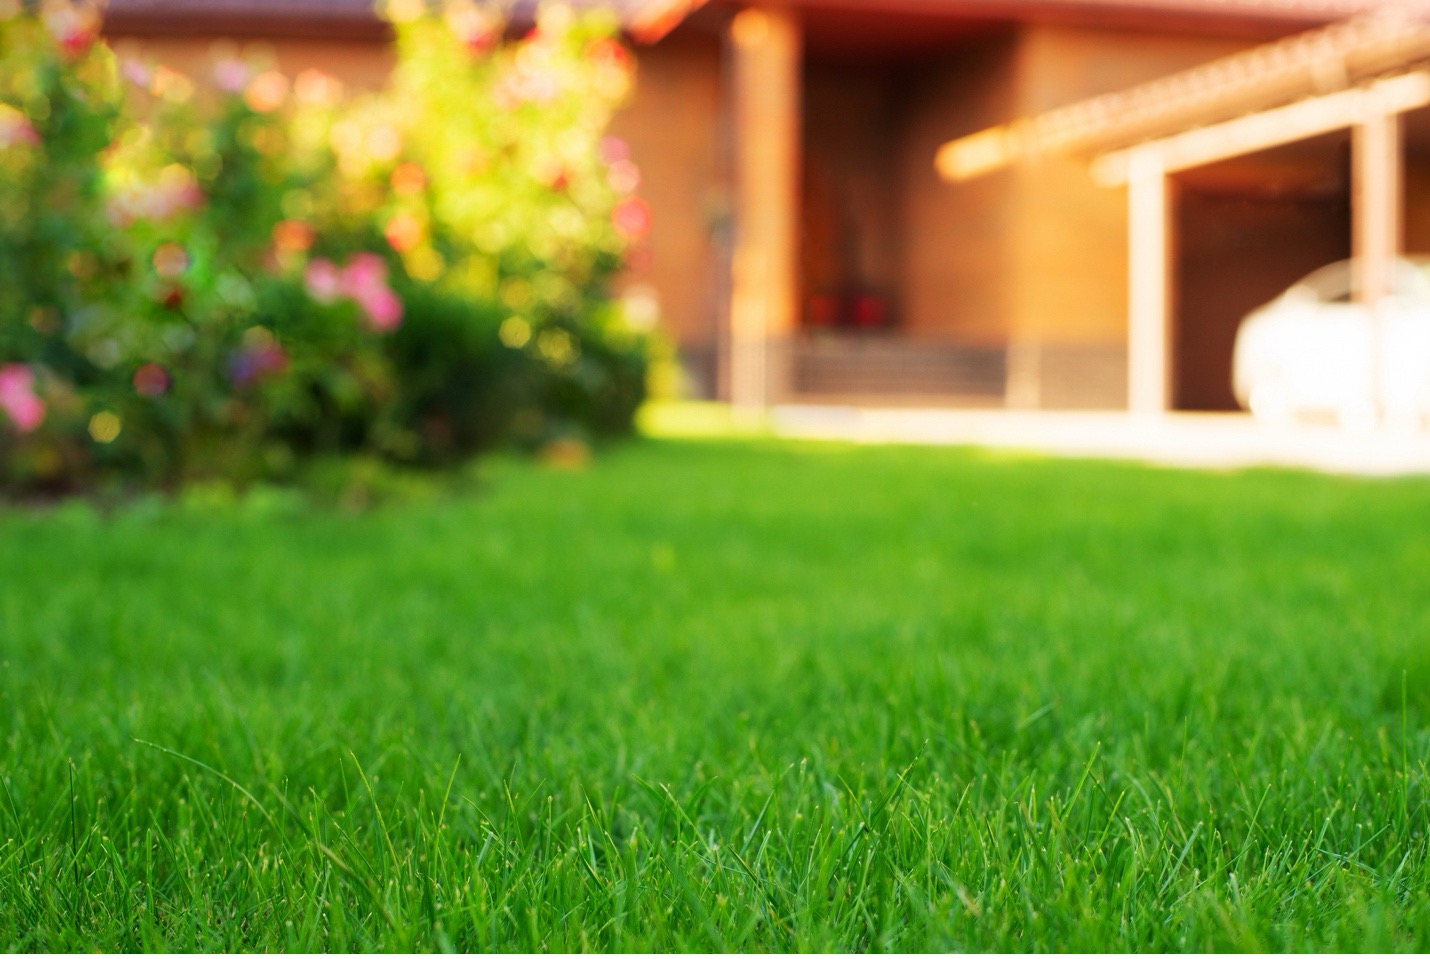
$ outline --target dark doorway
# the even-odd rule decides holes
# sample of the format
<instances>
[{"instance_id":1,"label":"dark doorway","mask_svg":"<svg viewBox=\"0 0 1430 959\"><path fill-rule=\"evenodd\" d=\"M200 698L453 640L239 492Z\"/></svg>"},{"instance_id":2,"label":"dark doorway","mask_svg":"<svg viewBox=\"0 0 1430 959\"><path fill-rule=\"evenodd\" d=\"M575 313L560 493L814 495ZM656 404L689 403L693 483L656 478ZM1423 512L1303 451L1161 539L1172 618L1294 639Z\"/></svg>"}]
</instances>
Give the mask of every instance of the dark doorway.
<instances>
[{"instance_id":1,"label":"dark doorway","mask_svg":"<svg viewBox=\"0 0 1430 959\"><path fill-rule=\"evenodd\" d=\"M1176 176L1173 351L1173 405L1176 410L1238 410L1231 386L1232 353L1238 327L1246 314L1275 298L1299 279L1319 267L1350 256L1351 233L1349 136L1343 133L1309 140L1187 171Z\"/></svg>"},{"instance_id":2,"label":"dark doorway","mask_svg":"<svg viewBox=\"0 0 1430 959\"><path fill-rule=\"evenodd\" d=\"M881 65L834 66L812 61L806 68L801 219L802 326L807 330L888 331L898 324L897 284L900 250L897 217L897 132L899 120L899 81L894 73Z\"/></svg>"}]
</instances>

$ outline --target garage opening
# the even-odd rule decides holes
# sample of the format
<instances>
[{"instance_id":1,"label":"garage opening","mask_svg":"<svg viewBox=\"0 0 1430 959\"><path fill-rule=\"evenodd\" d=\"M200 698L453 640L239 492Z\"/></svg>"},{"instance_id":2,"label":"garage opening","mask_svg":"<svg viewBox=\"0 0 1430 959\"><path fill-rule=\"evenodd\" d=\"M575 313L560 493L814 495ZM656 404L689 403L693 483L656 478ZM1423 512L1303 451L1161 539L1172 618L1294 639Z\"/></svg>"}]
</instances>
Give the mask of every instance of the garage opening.
<instances>
[{"instance_id":1,"label":"garage opening","mask_svg":"<svg viewBox=\"0 0 1430 959\"><path fill-rule=\"evenodd\" d=\"M1232 353L1237 330L1244 315L1275 298L1314 269L1351 256L1351 147L1349 131L1340 131L1181 172L1173 178L1174 225L1171 350L1172 408L1191 411L1226 411L1240 409L1232 392Z\"/></svg>"}]
</instances>

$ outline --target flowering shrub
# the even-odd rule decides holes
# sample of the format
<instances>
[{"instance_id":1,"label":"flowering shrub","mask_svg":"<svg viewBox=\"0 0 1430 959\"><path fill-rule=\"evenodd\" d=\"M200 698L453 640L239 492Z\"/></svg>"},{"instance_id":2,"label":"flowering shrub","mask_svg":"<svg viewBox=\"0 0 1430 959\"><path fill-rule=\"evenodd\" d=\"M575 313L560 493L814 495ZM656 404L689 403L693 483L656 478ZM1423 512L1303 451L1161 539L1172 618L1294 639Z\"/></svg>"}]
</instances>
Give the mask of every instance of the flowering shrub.
<instances>
[{"instance_id":1,"label":"flowering shrub","mask_svg":"<svg viewBox=\"0 0 1430 959\"><path fill-rule=\"evenodd\" d=\"M65 471L66 463L83 459L83 447L71 439L77 404L73 387L93 381L96 373L66 337L65 320L83 308L106 279L95 252L103 244L101 173L94 157L111 141L120 114L121 92L109 52L96 43L99 21L93 8L46 5L39 15L0 17L0 419L9 424L0 437L0 465L5 473L28 479Z\"/></svg>"},{"instance_id":2,"label":"flowering shrub","mask_svg":"<svg viewBox=\"0 0 1430 959\"><path fill-rule=\"evenodd\" d=\"M488 10L457 0L431 11L420 2L393 2L400 60L389 91L357 101L343 101L338 81L311 70L290 79L259 64L221 55L201 83L160 66L119 62L97 39L96 7L52 0L37 13L0 13L0 480L12 486L73 487L107 476L170 485L212 476L240 481L285 474L313 455L351 450L404 460L440 461L513 437L535 441L574 430L595 433L625 431L644 390L644 344L609 301L608 282L648 228L649 213L634 193L640 177L621 144L605 136L608 119L632 83L631 66L607 19L547 9L527 39L503 43L504 24Z\"/></svg>"},{"instance_id":3,"label":"flowering shrub","mask_svg":"<svg viewBox=\"0 0 1430 959\"><path fill-rule=\"evenodd\" d=\"M435 9L417 0L393 0L386 8L395 25L399 63L387 94L333 118L330 130L341 194L329 207L345 217L375 221L400 268L396 280L410 309L390 344L399 379L398 416L428 458L460 454L510 434L535 443L569 431L604 433L626 431L644 392L645 344L609 303L609 282L649 229L649 210L634 193L641 179L624 143L606 134L610 119L634 83L633 62L613 36L615 24L607 13L576 17L567 7L546 7L522 42L500 43L505 26L490 10L462 0L450 0Z\"/></svg>"}]
</instances>

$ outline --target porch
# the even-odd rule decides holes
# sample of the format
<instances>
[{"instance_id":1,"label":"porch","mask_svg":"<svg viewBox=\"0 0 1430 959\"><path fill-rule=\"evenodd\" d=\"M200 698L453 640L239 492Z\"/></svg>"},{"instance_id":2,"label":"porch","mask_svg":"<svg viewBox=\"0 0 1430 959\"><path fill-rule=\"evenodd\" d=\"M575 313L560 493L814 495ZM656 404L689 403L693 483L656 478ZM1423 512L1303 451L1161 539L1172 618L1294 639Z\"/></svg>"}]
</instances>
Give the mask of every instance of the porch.
<instances>
[{"instance_id":1,"label":"porch","mask_svg":"<svg viewBox=\"0 0 1430 959\"><path fill-rule=\"evenodd\" d=\"M1096 27L978 18L951 4L937 15L889 17L812 5L743 9L728 22L733 241L728 260L729 290L708 377L715 394L749 410L786 402L1024 409L1125 409L1128 393L1124 201L1090 181L1085 165L1044 180L1009 174L950 186L930 162L951 131L974 130L1048 100L1094 94L1246 47L1244 35L1153 33L1120 24ZM1047 201L1064 209L1066 224L1042 214ZM1111 60L1115 69L1089 66Z\"/></svg>"}]
</instances>

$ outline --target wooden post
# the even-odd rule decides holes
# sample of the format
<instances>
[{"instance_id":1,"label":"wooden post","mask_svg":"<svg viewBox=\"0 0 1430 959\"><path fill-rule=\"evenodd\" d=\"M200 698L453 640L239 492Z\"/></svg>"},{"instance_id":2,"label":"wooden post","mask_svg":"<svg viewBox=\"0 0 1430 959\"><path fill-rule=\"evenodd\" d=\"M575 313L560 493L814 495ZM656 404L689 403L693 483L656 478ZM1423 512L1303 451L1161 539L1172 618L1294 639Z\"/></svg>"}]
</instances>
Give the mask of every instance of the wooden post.
<instances>
[{"instance_id":1,"label":"wooden post","mask_svg":"<svg viewBox=\"0 0 1430 959\"><path fill-rule=\"evenodd\" d=\"M1402 167L1399 114L1386 109L1372 91L1364 95L1364 113L1353 129L1352 144L1353 191L1352 200L1354 274L1356 299L1369 311L1371 333L1369 374L1373 417L1383 417L1384 337L1381 303L1393 292L1395 264L1401 248Z\"/></svg>"},{"instance_id":2,"label":"wooden post","mask_svg":"<svg viewBox=\"0 0 1430 959\"><path fill-rule=\"evenodd\" d=\"M798 277L797 232L801 121L801 29L793 13L783 8L748 8L732 18L729 34L733 57L735 192L735 238L729 330L728 377L730 402L738 409L758 411L783 393L788 375L788 343L796 324Z\"/></svg>"},{"instance_id":3,"label":"wooden post","mask_svg":"<svg viewBox=\"0 0 1430 959\"><path fill-rule=\"evenodd\" d=\"M1357 294L1361 302L1372 307L1392 291L1395 259L1400 253L1402 172L1399 115L1380 108L1371 95L1367 95L1366 112L1353 129L1352 160L1354 183L1352 205Z\"/></svg>"},{"instance_id":4,"label":"wooden post","mask_svg":"<svg viewBox=\"0 0 1430 959\"><path fill-rule=\"evenodd\" d=\"M1170 396L1169 355L1169 199L1167 177L1160 157L1155 151L1141 150L1129 157L1127 170L1129 229L1128 409L1133 415L1159 416L1168 409Z\"/></svg>"}]
</instances>

